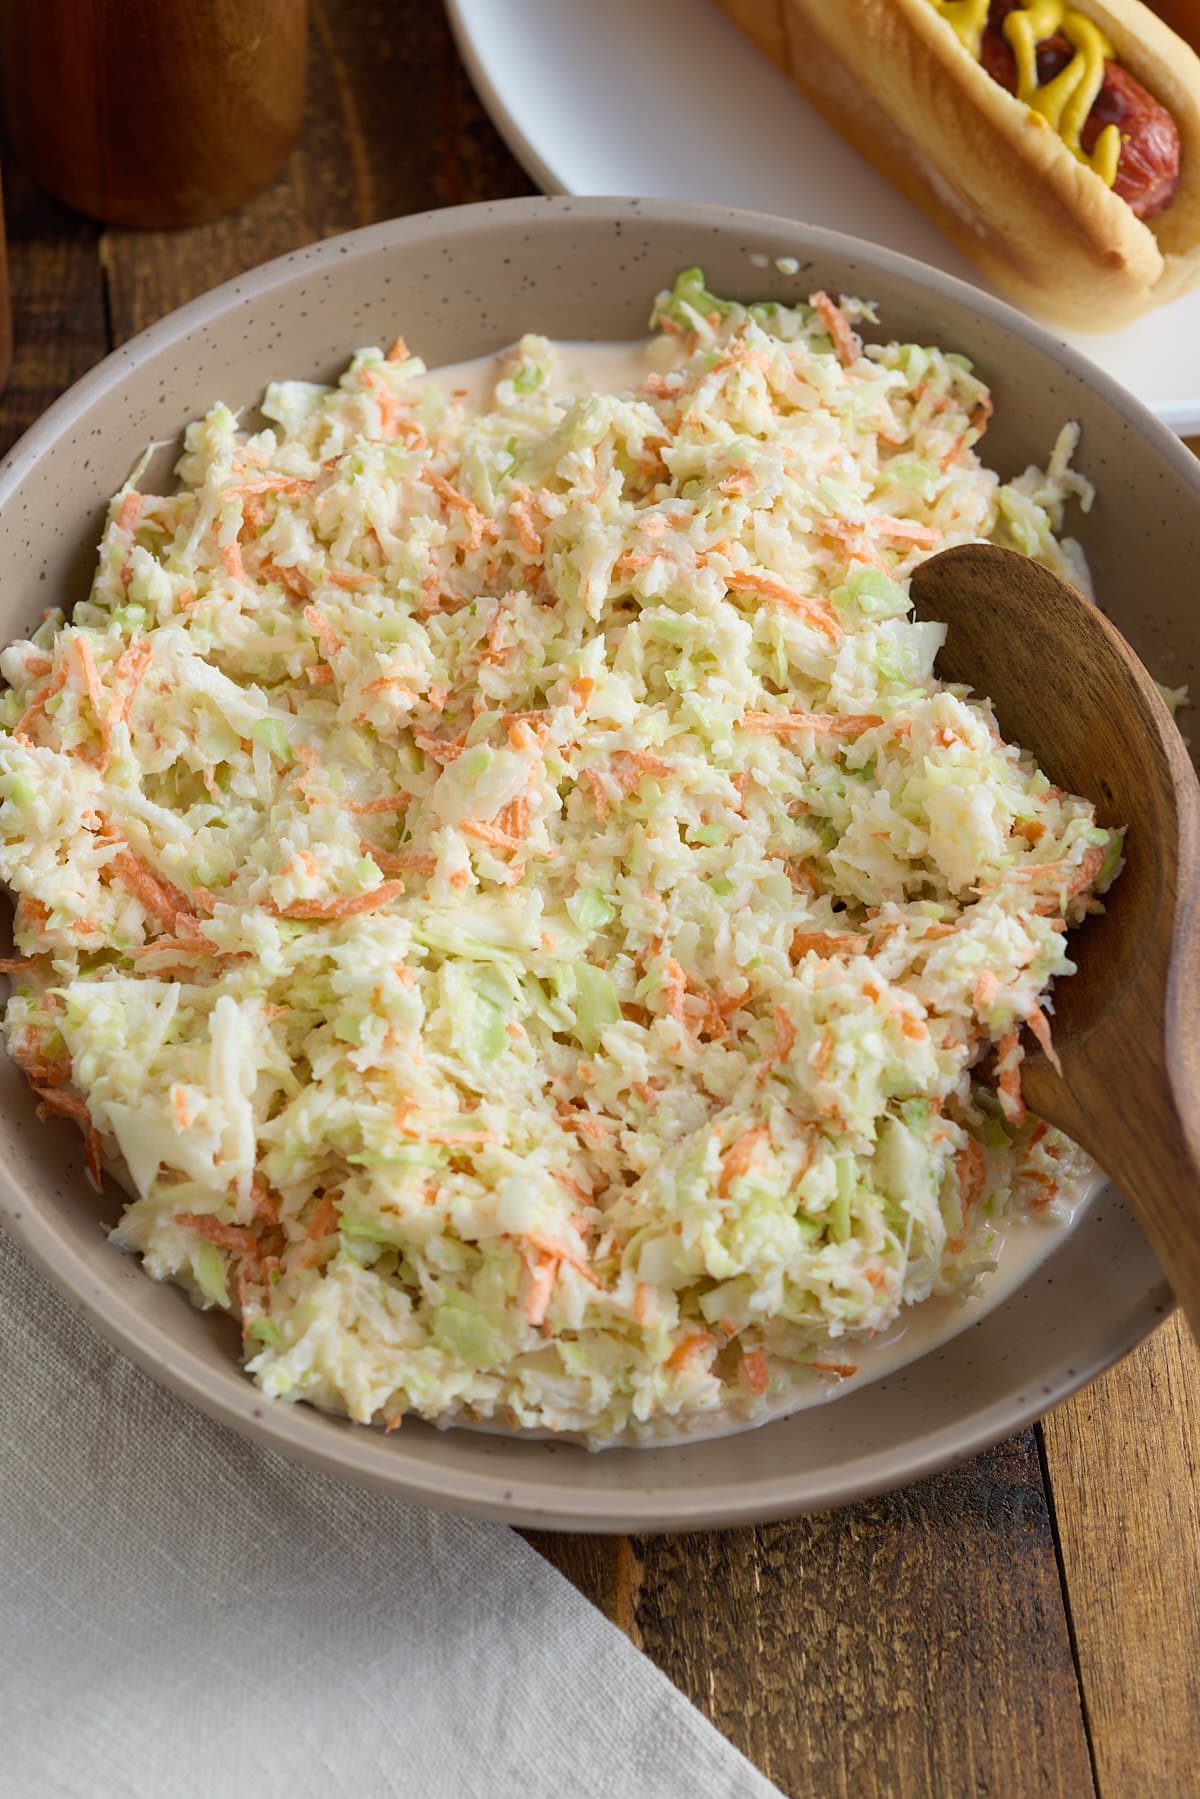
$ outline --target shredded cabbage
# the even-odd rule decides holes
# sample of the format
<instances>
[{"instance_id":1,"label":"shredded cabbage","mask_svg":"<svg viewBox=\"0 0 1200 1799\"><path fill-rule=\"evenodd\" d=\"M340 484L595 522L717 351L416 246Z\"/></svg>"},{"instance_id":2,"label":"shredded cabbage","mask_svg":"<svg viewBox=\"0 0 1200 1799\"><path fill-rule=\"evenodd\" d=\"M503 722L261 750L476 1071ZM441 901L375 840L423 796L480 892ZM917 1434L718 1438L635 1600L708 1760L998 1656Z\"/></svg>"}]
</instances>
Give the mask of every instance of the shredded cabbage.
<instances>
[{"instance_id":1,"label":"shredded cabbage","mask_svg":"<svg viewBox=\"0 0 1200 1799\"><path fill-rule=\"evenodd\" d=\"M568 392L552 345L531 336L498 363L486 404L448 397L404 347L359 352L336 386L272 385L254 434L221 405L189 428L173 495L124 489L112 503L90 598L0 657L0 875L18 902L6 1041L53 1113L80 1120L94 1173L107 1164L131 1191L117 1235L151 1272L242 1318L251 1373L265 1390L392 1425L406 1414L649 1439L718 1415L752 1420L929 1295L972 1292L1014 1211L1054 1212L1086 1165L1066 1140L1023 1115L1019 1029L1043 1033L1049 983L1072 971L1065 936L1119 869L1120 841L999 736L988 703L936 679L941 627L912 621L906 583L920 558L956 541L1005 541L1086 583L1082 553L1063 533L1067 502L1091 503L1066 426L1046 466L1003 484L977 454L992 403L968 361L931 346L860 344L861 303L751 308L718 301L691 270L660 300L640 382L625 392Z\"/></svg>"}]
</instances>

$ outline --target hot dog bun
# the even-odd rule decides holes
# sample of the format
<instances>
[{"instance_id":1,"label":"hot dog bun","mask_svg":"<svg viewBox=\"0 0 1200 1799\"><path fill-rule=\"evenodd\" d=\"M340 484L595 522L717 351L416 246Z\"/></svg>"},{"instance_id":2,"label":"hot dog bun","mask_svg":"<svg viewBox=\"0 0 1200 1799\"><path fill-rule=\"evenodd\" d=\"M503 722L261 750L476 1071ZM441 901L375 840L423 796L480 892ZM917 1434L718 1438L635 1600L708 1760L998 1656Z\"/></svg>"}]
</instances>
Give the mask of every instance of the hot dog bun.
<instances>
[{"instance_id":1,"label":"hot dog bun","mask_svg":"<svg viewBox=\"0 0 1200 1799\"><path fill-rule=\"evenodd\" d=\"M1144 223L1094 172L1076 159L1056 133L989 76L927 0L721 0L722 8L783 68L831 123L935 222L1010 299L1045 318L1083 330L1115 330L1200 280L1200 58L1139 0L1076 0L1113 43L1116 59L1174 116L1181 139L1181 180L1175 196L1160 215Z\"/></svg>"}]
</instances>

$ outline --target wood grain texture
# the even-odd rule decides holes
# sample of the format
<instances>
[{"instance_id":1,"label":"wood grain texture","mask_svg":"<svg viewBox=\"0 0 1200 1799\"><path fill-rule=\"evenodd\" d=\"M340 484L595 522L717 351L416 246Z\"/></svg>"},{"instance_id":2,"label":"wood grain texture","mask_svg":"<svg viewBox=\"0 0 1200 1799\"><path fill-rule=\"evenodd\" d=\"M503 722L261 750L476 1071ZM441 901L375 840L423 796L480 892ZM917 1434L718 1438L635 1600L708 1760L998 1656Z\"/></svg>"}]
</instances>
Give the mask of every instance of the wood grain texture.
<instances>
[{"instance_id":1,"label":"wood grain texture","mask_svg":"<svg viewBox=\"0 0 1200 1799\"><path fill-rule=\"evenodd\" d=\"M203 290L294 248L382 219L471 200L507 197L534 191L499 139L475 97L456 55L441 8L418 0L393 5L384 0L310 0L308 102L299 144L278 182L237 213L200 227L172 233L106 232L103 245L113 337L116 344Z\"/></svg>"},{"instance_id":2,"label":"wood grain texture","mask_svg":"<svg viewBox=\"0 0 1200 1799\"><path fill-rule=\"evenodd\" d=\"M95 217L135 225L178 225L212 217L241 204L278 174L298 133L304 94L306 0L90 0L0 0L0 52L6 128L26 168L50 193Z\"/></svg>"},{"instance_id":3,"label":"wood grain texture","mask_svg":"<svg viewBox=\"0 0 1200 1799\"><path fill-rule=\"evenodd\" d=\"M1100 1793L1104 1799L1141 1799L1141 1795L1185 1796L1200 1792L1200 1355L1177 1314L1107 1375L1048 1415L1042 1428L1064 1576Z\"/></svg>"},{"instance_id":4,"label":"wood grain texture","mask_svg":"<svg viewBox=\"0 0 1200 1799\"><path fill-rule=\"evenodd\" d=\"M961 1468L891 1496L828 1514L760 1529L645 1541L636 1613L642 1646L748 1756L793 1799L863 1799L869 1795L1083 1796L1093 1792L1089 1757L1035 1442L1032 1431Z\"/></svg>"},{"instance_id":5,"label":"wood grain texture","mask_svg":"<svg viewBox=\"0 0 1200 1799\"><path fill-rule=\"evenodd\" d=\"M13 363L11 376L0 398L0 451L5 451L60 393L104 355L108 347L103 280L97 254L97 229L35 190L23 172L6 159L3 176L13 330Z\"/></svg>"}]
</instances>

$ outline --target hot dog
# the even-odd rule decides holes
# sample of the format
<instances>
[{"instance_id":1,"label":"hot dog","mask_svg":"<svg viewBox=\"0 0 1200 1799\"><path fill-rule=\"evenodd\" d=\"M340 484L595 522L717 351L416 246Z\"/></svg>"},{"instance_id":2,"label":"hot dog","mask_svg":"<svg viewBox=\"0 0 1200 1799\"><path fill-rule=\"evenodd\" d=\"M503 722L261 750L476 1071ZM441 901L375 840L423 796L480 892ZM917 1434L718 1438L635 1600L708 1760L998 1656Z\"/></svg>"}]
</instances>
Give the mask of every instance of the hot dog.
<instances>
[{"instance_id":1,"label":"hot dog","mask_svg":"<svg viewBox=\"0 0 1200 1799\"><path fill-rule=\"evenodd\" d=\"M1200 58L1139 0L837 0L719 0L726 11L789 72L812 101L889 179L932 216L1002 291L1032 312L1084 330L1114 329L1200 280Z\"/></svg>"}]
</instances>

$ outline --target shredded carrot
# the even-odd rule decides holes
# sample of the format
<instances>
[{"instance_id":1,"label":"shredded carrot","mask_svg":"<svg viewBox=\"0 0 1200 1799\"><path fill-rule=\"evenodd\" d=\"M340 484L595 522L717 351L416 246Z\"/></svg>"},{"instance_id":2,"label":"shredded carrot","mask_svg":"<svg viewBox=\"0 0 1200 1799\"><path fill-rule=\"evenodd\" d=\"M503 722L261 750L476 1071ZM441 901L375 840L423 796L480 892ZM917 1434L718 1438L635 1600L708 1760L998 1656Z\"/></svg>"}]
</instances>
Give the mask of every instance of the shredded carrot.
<instances>
[{"instance_id":1,"label":"shredded carrot","mask_svg":"<svg viewBox=\"0 0 1200 1799\"><path fill-rule=\"evenodd\" d=\"M308 665L305 669L305 676L311 686L317 686L334 683L335 678L333 669L327 664L323 663Z\"/></svg>"},{"instance_id":2,"label":"shredded carrot","mask_svg":"<svg viewBox=\"0 0 1200 1799\"><path fill-rule=\"evenodd\" d=\"M588 783L591 790L598 821L602 823L606 820L609 810L609 802L600 776L593 769L583 769L581 773L581 778Z\"/></svg>"},{"instance_id":3,"label":"shredded carrot","mask_svg":"<svg viewBox=\"0 0 1200 1799\"><path fill-rule=\"evenodd\" d=\"M552 1258L570 1267L595 1287L600 1285L599 1281L582 1254L578 1251L539 1231L527 1232L525 1239L540 1255Z\"/></svg>"},{"instance_id":4,"label":"shredded carrot","mask_svg":"<svg viewBox=\"0 0 1200 1799\"><path fill-rule=\"evenodd\" d=\"M857 1365L853 1364L821 1360L813 1360L808 1365L816 1371L831 1373L841 1378L849 1378L857 1372Z\"/></svg>"},{"instance_id":5,"label":"shredded carrot","mask_svg":"<svg viewBox=\"0 0 1200 1799\"><path fill-rule=\"evenodd\" d=\"M818 1043L810 1058L811 1067L818 1078L823 1078L830 1062L834 1046L834 1037L831 1029L826 1026Z\"/></svg>"},{"instance_id":6,"label":"shredded carrot","mask_svg":"<svg viewBox=\"0 0 1200 1799\"><path fill-rule=\"evenodd\" d=\"M410 352L403 336L397 336L388 351L385 360L391 363L403 362L409 359Z\"/></svg>"},{"instance_id":7,"label":"shredded carrot","mask_svg":"<svg viewBox=\"0 0 1200 1799\"><path fill-rule=\"evenodd\" d=\"M481 512L471 500L457 489L439 473L427 467L421 470L420 478L430 486L446 506L461 513L466 521L469 533L466 548L470 551L478 549L486 538L493 537L497 534L496 525Z\"/></svg>"},{"instance_id":8,"label":"shredded carrot","mask_svg":"<svg viewBox=\"0 0 1200 1799\"><path fill-rule=\"evenodd\" d=\"M390 795L380 796L368 801L342 801L344 809L358 816L391 814L405 811L410 803L412 796L406 793L397 793Z\"/></svg>"},{"instance_id":9,"label":"shredded carrot","mask_svg":"<svg viewBox=\"0 0 1200 1799\"><path fill-rule=\"evenodd\" d=\"M772 1007L775 1030L775 1041L769 1053L764 1057L758 1074L759 1085L765 1083L773 1068L788 1057L795 1045L796 1035L795 1022L784 1006L777 1004Z\"/></svg>"},{"instance_id":10,"label":"shredded carrot","mask_svg":"<svg viewBox=\"0 0 1200 1799\"><path fill-rule=\"evenodd\" d=\"M961 453L967 446L967 433L963 432L958 435L939 459L938 466L942 472L948 471L958 459Z\"/></svg>"},{"instance_id":11,"label":"shredded carrot","mask_svg":"<svg viewBox=\"0 0 1200 1799\"><path fill-rule=\"evenodd\" d=\"M559 1266L558 1258L547 1255L534 1255L525 1257L527 1279L522 1304L524 1316L529 1324L536 1327L543 1324L546 1318Z\"/></svg>"},{"instance_id":12,"label":"shredded carrot","mask_svg":"<svg viewBox=\"0 0 1200 1799\"><path fill-rule=\"evenodd\" d=\"M989 421L993 414L994 404L990 394L985 394L977 403L969 416L969 422L972 428L976 430L980 437L985 433Z\"/></svg>"},{"instance_id":13,"label":"shredded carrot","mask_svg":"<svg viewBox=\"0 0 1200 1799\"><path fill-rule=\"evenodd\" d=\"M669 778L673 772L670 764L646 751L617 750L610 759L610 772L624 793L631 793L637 789L642 779L648 775L661 779Z\"/></svg>"},{"instance_id":14,"label":"shredded carrot","mask_svg":"<svg viewBox=\"0 0 1200 1799\"><path fill-rule=\"evenodd\" d=\"M135 491L130 491L123 496L116 520L117 528L131 535L136 529L142 509L143 496Z\"/></svg>"},{"instance_id":15,"label":"shredded carrot","mask_svg":"<svg viewBox=\"0 0 1200 1799\"><path fill-rule=\"evenodd\" d=\"M338 1229L340 1192L330 1191L323 1194L312 1212L306 1230L306 1237L313 1242L320 1242Z\"/></svg>"},{"instance_id":16,"label":"shredded carrot","mask_svg":"<svg viewBox=\"0 0 1200 1799\"><path fill-rule=\"evenodd\" d=\"M11 976L33 971L40 967L45 958L46 951L31 955L0 958L0 973Z\"/></svg>"},{"instance_id":17,"label":"shredded carrot","mask_svg":"<svg viewBox=\"0 0 1200 1799\"><path fill-rule=\"evenodd\" d=\"M139 639L126 648L113 666L112 674L113 682L120 690L109 712L109 731L118 722L128 719L141 680L152 658L151 644L144 639Z\"/></svg>"},{"instance_id":18,"label":"shredded carrot","mask_svg":"<svg viewBox=\"0 0 1200 1799\"><path fill-rule=\"evenodd\" d=\"M291 565L281 565L274 561L263 562L259 570L259 579L277 583L296 599L307 599L311 592L311 583L303 571Z\"/></svg>"},{"instance_id":19,"label":"shredded carrot","mask_svg":"<svg viewBox=\"0 0 1200 1799\"><path fill-rule=\"evenodd\" d=\"M509 834L489 822L467 818L460 821L458 828L463 832L492 847L514 852L544 860L553 860L557 854L552 848L532 847L520 839Z\"/></svg>"},{"instance_id":20,"label":"shredded carrot","mask_svg":"<svg viewBox=\"0 0 1200 1799\"><path fill-rule=\"evenodd\" d=\"M1021 1050L1018 1031L1015 1027L1002 1037L997 1047L998 1094L1002 1111L1010 1123L1018 1126L1025 1121L1026 1110L1021 1090L1020 1073Z\"/></svg>"},{"instance_id":21,"label":"shredded carrot","mask_svg":"<svg viewBox=\"0 0 1200 1799\"><path fill-rule=\"evenodd\" d=\"M708 1331L699 1331L688 1336L677 1345L666 1360L665 1366L669 1370L677 1372L687 1370L711 1348L715 1345L717 1339Z\"/></svg>"},{"instance_id":22,"label":"shredded carrot","mask_svg":"<svg viewBox=\"0 0 1200 1799\"><path fill-rule=\"evenodd\" d=\"M663 965L664 980L662 990L668 1015L681 1024L686 1024L685 1001L687 978L680 964L673 958L668 958Z\"/></svg>"},{"instance_id":23,"label":"shredded carrot","mask_svg":"<svg viewBox=\"0 0 1200 1799\"><path fill-rule=\"evenodd\" d=\"M123 884L152 916L169 931L178 932L180 917L194 917L193 907L187 896L170 882L151 871L126 845L112 859L108 865L120 878Z\"/></svg>"},{"instance_id":24,"label":"shredded carrot","mask_svg":"<svg viewBox=\"0 0 1200 1799\"><path fill-rule=\"evenodd\" d=\"M303 617L317 638L326 657L330 658L343 648L342 640L315 606L309 605L304 608Z\"/></svg>"},{"instance_id":25,"label":"shredded carrot","mask_svg":"<svg viewBox=\"0 0 1200 1799\"><path fill-rule=\"evenodd\" d=\"M75 1095L63 1092L53 1087L35 1087L44 1109L47 1113L73 1118L85 1124L91 1125L91 1114L85 1102Z\"/></svg>"},{"instance_id":26,"label":"shredded carrot","mask_svg":"<svg viewBox=\"0 0 1200 1799\"><path fill-rule=\"evenodd\" d=\"M765 1125L758 1124L741 1134L724 1153L721 1159L721 1173L718 1188L719 1197L727 1197L734 1180L746 1173L753 1164L759 1145L769 1139L770 1133Z\"/></svg>"},{"instance_id":27,"label":"shredded carrot","mask_svg":"<svg viewBox=\"0 0 1200 1799\"><path fill-rule=\"evenodd\" d=\"M166 953L178 958L191 958L197 956L213 956L224 960L229 959L231 952L219 952L214 945L204 939L197 940L174 937L159 937L146 944L132 947L129 952L131 956L138 959ZM234 952L235 955L243 955L249 952Z\"/></svg>"},{"instance_id":28,"label":"shredded carrot","mask_svg":"<svg viewBox=\"0 0 1200 1799\"><path fill-rule=\"evenodd\" d=\"M861 352L860 342L851 329L841 309L824 290L818 290L810 295L810 302L820 317L832 341L835 352L843 367L850 367L857 361Z\"/></svg>"},{"instance_id":29,"label":"shredded carrot","mask_svg":"<svg viewBox=\"0 0 1200 1799\"><path fill-rule=\"evenodd\" d=\"M853 737L882 724L884 720L880 715L866 714L819 714L798 712L776 713L749 711L743 714L743 727L749 731L786 737L800 732L811 731L816 734L843 737Z\"/></svg>"},{"instance_id":30,"label":"shredded carrot","mask_svg":"<svg viewBox=\"0 0 1200 1799\"><path fill-rule=\"evenodd\" d=\"M261 1216L267 1223L273 1225L278 1223L280 1218L280 1210L278 1202L273 1194L256 1176L252 1181L250 1191L257 1215Z\"/></svg>"},{"instance_id":31,"label":"shredded carrot","mask_svg":"<svg viewBox=\"0 0 1200 1799\"><path fill-rule=\"evenodd\" d=\"M976 1008L981 1010L990 1007L999 992L999 983L996 974L989 970L985 970L979 976L975 984L973 1002Z\"/></svg>"},{"instance_id":32,"label":"shredded carrot","mask_svg":"<svg viewBox=\"0 0 1200 1799\"><path fill-rule=\"evenodd\" d=\"M870 528L880 535L896 541L909 542L922 547L934 547L942 542L944 534L939 530L912 520L896 518L884 515L871 514L868 521Z\"/></svg>"},{"instance_id":33,"label":"shredded carrot","mask_svg":"<svg viewBox=\"0 0 1200 1799\"><path fill-rule=\"evenodd\" d=\"M752 594L772 601L801 616L833 640L838 640L844 634L827 601L799 594L775 578L748 571L733 571L723 579L729 591Z\"/></svg>"},{"instance_id":34,"label":"shredded carrot","mask_svg":"<svg viewBox=\"0 0 1200 1799\"><path fill-rule=\"evenodd\" d=\"M279 475L241 482L225 489L225 496L254 496L266 494L276 494L282 496L306 496L314 491L315 483L310 480Z\"/></svg>"},{"instance_id":35,"label":"shredded carrot","mask_svg":"<svg viewBox=\"0 0 1200 1799\"><path fill-rule=\"evenodd\" d=\"M352 591L377 586L379 577L366 571L342 570L327 571L325 579L331 584L341 589Z\"/></svg>"},{"instance_id":36,"label":"shredded carrot","mask_svg":"<svg viewBox=\"0 0 1200 1799\"><path fill-rule=\"evenodd\" d=\"M402 1135L417 1141L444 1146L471 1146L484 1147L498 1141L496 1133L486 1130L419 1130L400 1120L397 1126Z\"/></svg>"},{"instance_id":37,"label":"shredded carrot","mask_svg":"<svg viewBox=\"0 0 1200 1799\"><path fill-rule=\"evenodd\" d=\"M430 852L412 849L395 852L385 851L372 844L366 839L361 839L361 846L385 874L400 876L407 874L433 875L437 868L437 857Z\"/></svg>"},{"instance_id":38,"label":"shredded carrot","mask_svg":"<svg viewBox=\"0 0 1200 1799\"><path fill-rule=\"evenodd\" d=\"M1098 846L1094 846L1086 852L1066 889L1068 896L1074 897L1091 885L1099 873L1104 861L1104 851Z\"/></svg>"},{"instance_id":39,"label":"shredded carrot","mask_svg":"<svg viewBox=\"0 0 1200 1799\"><path fill-rule=\"evenodd\" d=\"M394 439L401 431L401 408L399 400L379 373L373 370L364 370L362 380L374 397L378 409L380 434L386 440Z\"/></svg>"},{"instance_id":40,"label":"shredded carrot","mask_svg":"<svg viewBox=\"0 0 1200 1799\"><path fill-rule=\"evenodd\" d=\"M1063 1073L1061 1061L1053 1045L1049 1021L1041 1008L1034 1005L1027 1016L1026 1022L1047 1060L1061 1077Z\"/></svg>"},{"instance_id":41,"label":"shredded carrot","mask_svg":"<svg viewBox=\"0 0 1200 1799\"><path fill-rule=\"evenodd\" d=\"M790 948L791 960L798 960L809 952L813 952L823 959L841 955L855 955L866 951L868 938L857 933L840 933L797 930L793 936Z\"/></svg>"},{"instance_id":42,"label":"shredded carrot","mask_svg":"<svg viewBox=\"0 0 1200 1799\"><path fill-rule=\"evenodd\" d=\"M581 1111L559 1110L558 1118L563 1127L574 1130L577 1134L597 1142L603 1142L607 1140L612 1127L608 1120L600 1118L586 1110Z\"/></svg>"},{"instance_id":43,"label":"shredded carrot","mask_svg":"<svg viewBox=\"0 0 1200 1799\"><path fill-rule=\"evenodd\" d=\"M751 1391L757 1394L761 1394L767 1391L769 1384L769 1370L765 1354L760 1350L744 1351L742 1355L742 1366L746 1382Z\"/></svg>"},{"instance_id":44,"label":"shredded carrot","mask_svg":"<svg viewBox=\"0 0 1200 1799\"><path fill-rule=\"evenodd\" d=\"M982 1199L986 1185L987 1165L981 1146L973 1137L968 1137L964 1146L955 1157L955 1165L958 1181L964 1229L967 1224L969 1211Z\"/></svg>"},{"instance_id":45,"label":"shredded carrot","mask_svg":"<svg viewBox=\"0 0 1200 1799\"><path fill-rule=\"evenodd\" d=\"M533 521L527 496L514 499L509 508L509 517L515 529L518 545L528 558L540 562L543 552L543 545Z\"/></svg>"},{"instance_id":46,"label":"shredded carrot","mask_svg":"<svg viewBox=\"0 0 1200 1799\"><path fill-rule=\"evenodd\" d=\"M221 558L227 574L233 580L241 582L245 580L246 576L240 545L236 541L220 545Z\"/></svg>"},{"instance_id":47,"label":"shredded carrot","mask_svg":"<svg viewBox=\"0 0 1200 1799\"><path fill-rule=\"evenodd\" d=\"M283 907L273 905L272 909L277 916L292 920L305 921L335 920L364 914L389 904L404 891L403 883L398 881L386 881L369 891L355 895L337 896L325 900L309 899L296 900Z\"/></svg>"},{"instance_id":48,"label":"shredded carrot","mask_svg":"<svg viewBox=\"0 0 1200 1799\"><path fill-rule=\"evenodd\" d=\"M465 731L462 740L439 738L419 728L414 728L412 734L415 742L420 749L435 760L444 765L457 759L462 753L465 746Z\"/></svg>"},{"instance_id":49,"label":"shredded carrot","mask_svg":"<svg viewBox=\"0 0 1200 1799\"><path fill-rule=\"evenodd\" d=\"M13 729L13 735L19 740L28 741L28 728L43 712L49 700L62 690L68 677L68 668L64 660L51 678L31 699Z\"/></svg>"},{"instance_id":50,"label":"shredded carrot","mask_svg":"<svg viewBox=\"0 0 1200 1799\"><path fill-rule=\"evenodd\" d=\"M193 1230L218 1246L245 1255L256 1256L260 1249L259 1241L254 1232L247 1228L226 1223L210 1214L199 1214L184 1212L175 1215L175 1223Z\"/></svg>"}]
</instances>

